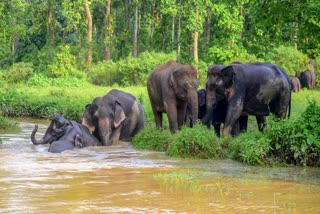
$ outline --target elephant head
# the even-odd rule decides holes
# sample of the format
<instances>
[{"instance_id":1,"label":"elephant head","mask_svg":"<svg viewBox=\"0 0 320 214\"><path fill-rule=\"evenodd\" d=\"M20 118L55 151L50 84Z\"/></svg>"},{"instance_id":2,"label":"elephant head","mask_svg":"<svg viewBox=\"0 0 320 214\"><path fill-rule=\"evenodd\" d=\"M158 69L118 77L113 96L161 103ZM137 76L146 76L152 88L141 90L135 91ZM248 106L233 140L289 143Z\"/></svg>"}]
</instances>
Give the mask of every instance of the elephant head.
<instances>
[{"instance_id":1,"label":"elephant head","mask_svg":"<svg viewBox=\"0 0 320 214\"><path fill-rule=\"evenodd\" d=\"M211 65L208 69L207 75L206 88L206 113L202 121L205 124L209 127L210 126L210 122L213 117L213 113L219 101L220 102L224 101L228 98L226 93L228 88L232 87L233 81L234 71L226 68L229 68L222 65Z\"/></svg>"},{"instance_id":2,"label":"elephant head","mask_svg":"<svg viewBox=\"0 0 320 214\"><path fill-rule=\"evenodd\" d=\"M103 145L112 145L113 141L115 140L116 130L126 118L124 111L120 103L116 100L111 101L111 100L106 101L103 97L98 97L93 100L92 104L87 105L82 117L82 124L88 127L89 130L96 130L92 133L98 140L102 142Z\"/></svg>"},{"instance_id":3,"label":"elephant head","mask_svg":"<svg viewBox=\"0 0 320 214\"><path fill-rule=\"evenodd\" d=\"M31 140L34 145L45 144L50 144L58 139L64 134L66 127L70 125L70 121L61 116L55 116L51 123L42 139L38 140L35 137L35 135L38 129L38 127L36 124L34 129L32 132L31 136Z\"/></svg>"},{"instance_id":4,"label":"elephant head","mask_svg":"<svg viewBox=\"0 0 320 214\"><path fill-rule=\"evenodd\" d=\"M172 87L175 94L177 100L181 101L186 103L184 111L182 112L185 114L177 117L181 119L185 117L187 104L191 111L191 126L195 124L195 123L198 118L198 103L197 90L198 86L197 73L196 69L192 66L188 65L178 65L171 73L169 79L169 86ZM179 124L182 124L182 121L178 121Z\"/></svg>"}]
</instances>

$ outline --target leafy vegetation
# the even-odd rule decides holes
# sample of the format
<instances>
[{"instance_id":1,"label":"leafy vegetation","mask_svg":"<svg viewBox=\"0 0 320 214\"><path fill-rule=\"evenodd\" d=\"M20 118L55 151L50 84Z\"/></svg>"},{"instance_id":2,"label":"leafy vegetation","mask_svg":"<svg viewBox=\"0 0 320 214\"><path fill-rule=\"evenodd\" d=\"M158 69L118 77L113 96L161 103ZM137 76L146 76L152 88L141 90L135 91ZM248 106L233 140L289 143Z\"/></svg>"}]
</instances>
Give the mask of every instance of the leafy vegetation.
<instances>
[{"instance_id":1,"label":"leafy vegetation","mask_svg":"<svg viewBox=\"0 0 320 214\"><path fill-rule=\"evenodd\" d=\"M148 150L160 151L163 152L167 150L168 145L171 140L169 139L172 137L170 131L167 129L159 129L153 126L148 126L137 134L132 141L132 145L137 149Z\"/></svg>"},{"instance_id":2,"label":"leafy vegetation","mask_svg":"<svg viewBox=\"0 0 320 214\"><path fill-rule=\"evenodd\" d=\"M212 130L208 130L206 127L199 123L192 128L187 127L183 127L179 132L174 135L173 139L170 143L167 151L167 155L174 157L189 158L208 159L213 158L217 158L222 156L222 147L220 141Z\"/></svg>"}]
</instances>

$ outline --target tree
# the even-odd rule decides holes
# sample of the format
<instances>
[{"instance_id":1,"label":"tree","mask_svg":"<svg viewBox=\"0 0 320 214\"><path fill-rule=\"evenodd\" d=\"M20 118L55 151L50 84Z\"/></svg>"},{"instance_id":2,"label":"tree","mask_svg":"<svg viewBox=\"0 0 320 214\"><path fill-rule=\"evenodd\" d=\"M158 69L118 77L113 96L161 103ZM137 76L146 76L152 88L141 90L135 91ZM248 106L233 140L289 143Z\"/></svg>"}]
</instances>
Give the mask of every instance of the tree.
<instances>
[{"instance_id":1,"label":"tree","mask_svg":"<svg viewBox=\"0 0 320 214\"><path fill-rule=\"evenodd\" d=\"M91 65L92 63L92 18L90 10L88 1L85 1L85 9L87 20L87 38L88 48L87 61L88 65Z\"/></svg>"}]
</instances>

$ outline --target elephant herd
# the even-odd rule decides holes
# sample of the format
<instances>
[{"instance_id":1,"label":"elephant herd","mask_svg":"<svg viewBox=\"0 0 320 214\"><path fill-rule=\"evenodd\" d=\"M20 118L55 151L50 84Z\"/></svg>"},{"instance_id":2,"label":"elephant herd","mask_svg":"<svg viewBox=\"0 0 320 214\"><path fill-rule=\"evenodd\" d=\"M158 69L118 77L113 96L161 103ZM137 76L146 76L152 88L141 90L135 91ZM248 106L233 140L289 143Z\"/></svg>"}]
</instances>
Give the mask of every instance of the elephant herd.
<instances>
[{"instance_id":1,"label":"elephant herd","mask_svg":"<svg viewBox=\"0 0 320 214\"><path fill-rule=\"evenodd\" d=\"M208 127L213 125L217 136L237 135L247 129L248 114L256 117L259 130L262 131L266 125L265 117L272 113L280 119L290 115L292 82L289 77L281 67L270 63L260 62L244 64L236 62L229 65L212 65L208 68L205 88L198 89L198 76L196 68L190 65L185 65L172 60L157 66L150 74L147 80L147 89L155 121L156 127L163 127L163 113L167 113L170 132L175 134L185 123L191 127L199 120ZM114 89L102 97L98 97L85 107L81 124L74 121L69 121L61 116L56 116L52 121L45 134L41 140L37 140L35 136L37 129L37 125L31 135L31 140L35 145L44 144L50 144L49 152L61 152L65 150L90 146L104 146L111 145L117 141L131 141L134 136L145 127L146 116L142 105L135 97L128 93ZM223 124L222 132L219 127Z\"/></svg>"},{"instance_id":2,"label":"elephant herd","mask_svg":"<svg viewBox=\"0 0 320 214\"><path fill-rule=\"evenodd\" d=\"M295 92L299 92L302 88L313 89L315 88L316 82L316 76L314 71L307 70L309 71L306 71L299 73L295 76L290 76L290 77L292 84L292 90Z\"/></svg>"}]
</instances>

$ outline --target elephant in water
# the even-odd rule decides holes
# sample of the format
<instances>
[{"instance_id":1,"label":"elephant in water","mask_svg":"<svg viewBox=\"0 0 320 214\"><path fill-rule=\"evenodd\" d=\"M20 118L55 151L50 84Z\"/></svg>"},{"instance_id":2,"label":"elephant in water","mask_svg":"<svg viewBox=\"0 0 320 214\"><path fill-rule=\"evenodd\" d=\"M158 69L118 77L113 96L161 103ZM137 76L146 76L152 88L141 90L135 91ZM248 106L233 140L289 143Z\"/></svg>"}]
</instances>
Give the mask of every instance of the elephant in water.
<instances>
[{"instance_id":1,"label":"elephant in water","mask_svg":"<svg viewBox=\"0 0 320 214\"><path fill-rule=\"evenodd\" d=\"M145 127L146 116L144 109L139 101L132 95L128 93L115 89L114 89L102 97L98 97L93 100L92 103L87 105L85 111L82 116L82 124L86 126L90 129L96 130L92 134L97 137L101 141L104 146L111 145L119 140L130 142L134 136Z\"/></svg>"},{"instance_id":2,"label":"elephant in water","mask_svg":"<svg viewBox=\"0 0 320 214\"><path fill-rule=\"evenodd\" d=\"M62 152L66 150L71 150L75 148L79 148L91 146L102 146L101 142L99 141L92 135L87 127L77 122L68 120L62 116L55 116L51 122L45 134L42 139L38 140L34 137L38 129L37 124L31 134L31 140L34 145L46 144L50 144L48 151L54 153L58 153Z\"/></svg>"}]
</instances>

